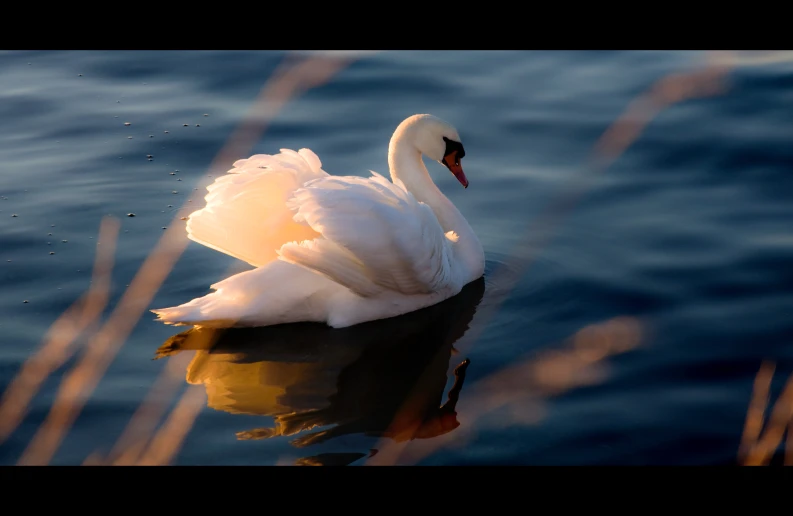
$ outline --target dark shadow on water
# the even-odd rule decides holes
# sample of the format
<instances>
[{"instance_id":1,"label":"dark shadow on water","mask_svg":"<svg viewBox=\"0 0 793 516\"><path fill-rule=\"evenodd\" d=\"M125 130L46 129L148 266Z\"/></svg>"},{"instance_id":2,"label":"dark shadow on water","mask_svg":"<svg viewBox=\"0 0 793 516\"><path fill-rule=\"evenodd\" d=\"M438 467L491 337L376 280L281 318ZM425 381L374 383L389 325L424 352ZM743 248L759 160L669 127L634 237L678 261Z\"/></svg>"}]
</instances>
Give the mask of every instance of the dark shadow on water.
<instances>
[{"instance_id":1,"label":"dark shadow on water","mask_svg":"<svg viewBox=\"0 0 793 516\"><path fill-rule=\"evenodd\" d=\"M456 351L453 346L466 332L485 291L485 280L481 279L466 286L460 294L437 305L402 316L341 329L332 329L320 324L307 323L248 329L191 329L173 336L157 350L157 359L193 349L195 354L187 369L187 383L205 385L209 407L230 413L274 417L274 426L238 432L238 439L263 439L278 436L297 436L289 442L299 448L322 443L339 436L351 434L390 438L396 441L431 438L451 432L459 426L455 409L470 361L462 360L454 371L455 381L444 404L443 399L450 362ZM367 456L361 453L327 453L299 459L297 465L345 465Z\"/></svg>"}]
</instances>

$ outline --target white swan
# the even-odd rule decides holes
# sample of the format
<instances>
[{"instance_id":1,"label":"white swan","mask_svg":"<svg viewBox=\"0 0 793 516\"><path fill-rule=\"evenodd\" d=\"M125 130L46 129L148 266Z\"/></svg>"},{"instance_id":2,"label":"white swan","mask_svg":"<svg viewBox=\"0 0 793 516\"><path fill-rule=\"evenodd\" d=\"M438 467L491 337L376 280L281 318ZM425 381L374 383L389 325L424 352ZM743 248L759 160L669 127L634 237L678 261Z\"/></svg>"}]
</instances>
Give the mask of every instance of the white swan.
<instances>
[{"instance_id":1,"label":"white swan","mask_svg":"<svg viewBox=\"0 0 793 516\"><path fill-rule=\"evenodd\" d=\"M393 183L372 171L373 177L333 176L322 170L319 158L309 149L283 150L277 155L257 155L234 163L234 168L207 188L206 207L191 214L186 227L190 239L254 265L256 269L239 273L211 286L214 292L176 307L152 310L163 323L216 327L264 326L295 322L321 322L336 328L392 317L433 305L459 293L464 286L484 274L484 253L478 238L461 213L435 186L422 160L422 154L445 165L467 189L468 181L459 162L465 152L455 127L431 115L413 115L400 123L389 144L388 161Z\"/></svg>"}]
</instances>

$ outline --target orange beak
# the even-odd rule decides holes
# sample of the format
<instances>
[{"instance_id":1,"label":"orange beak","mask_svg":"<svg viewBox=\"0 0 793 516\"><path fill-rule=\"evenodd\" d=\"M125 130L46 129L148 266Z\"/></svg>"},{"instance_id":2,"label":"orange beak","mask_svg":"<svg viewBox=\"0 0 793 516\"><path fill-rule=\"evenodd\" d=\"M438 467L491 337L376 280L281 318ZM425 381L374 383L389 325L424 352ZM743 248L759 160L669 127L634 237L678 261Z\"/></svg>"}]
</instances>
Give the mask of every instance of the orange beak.
<instances>
[{"instance_id":1,"label":"orange beak","mask_svg":"<svg viewBox=\"0 0 793 516\"><path fill-rule=\"evenodd\" d=\"M468 187L469 183L467 179L459 161L456 157L457 153L458 152L454 151L447 155L443 158L442 162L454 175L462 185L466 188Z\"/></svg>"}]
</instances>

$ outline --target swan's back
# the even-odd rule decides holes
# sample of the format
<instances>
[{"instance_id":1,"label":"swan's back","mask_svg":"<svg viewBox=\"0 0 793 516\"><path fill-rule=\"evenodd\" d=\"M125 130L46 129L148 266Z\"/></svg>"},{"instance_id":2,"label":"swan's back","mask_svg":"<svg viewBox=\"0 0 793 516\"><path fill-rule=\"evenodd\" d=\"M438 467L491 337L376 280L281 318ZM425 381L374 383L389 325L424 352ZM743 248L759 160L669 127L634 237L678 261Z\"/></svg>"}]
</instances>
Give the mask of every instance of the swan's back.
<instances>
[{"instance_id":1,"label":"swan's back","mask_svg":"<svg viewBox=\"0 0 793 516\"><path fill-rule=\"evenodd\" d=\"M308 181L329 175L322 169L320 159L310 149L301 149L297 152L282 148L278 155L257 155L235 162L233 168L207 188L206 206L190 215L187 224L187 234L191 240L244 261L258 267L266 264L277 258L277 251L284 243L316 238L319 234L304 224L299 224L293 220L294 213L287 207L287 200Z\"/></svg>"}]
</instances>

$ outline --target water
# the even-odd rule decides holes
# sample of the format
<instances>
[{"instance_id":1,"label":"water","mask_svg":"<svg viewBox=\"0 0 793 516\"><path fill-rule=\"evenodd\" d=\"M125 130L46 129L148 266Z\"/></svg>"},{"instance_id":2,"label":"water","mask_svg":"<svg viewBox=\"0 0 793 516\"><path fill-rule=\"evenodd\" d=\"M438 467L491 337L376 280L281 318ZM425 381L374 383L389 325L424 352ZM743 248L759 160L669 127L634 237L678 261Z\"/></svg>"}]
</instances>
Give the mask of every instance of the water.
<instances>
[{"instance_id":1,"label":"water","mask_svg":"<svg viewBox=\"0 0 793 516\"><path fill-rule=\"evenodd\" d=\"M406 116L427 111L456 124L466 145L465 171L472 185L464 191L449 173L430 163L435 181L471 222L487 253L487 277L447 303L404 318L336 332L312 325L205 335L191 343L144 311L53 457L52 464L81 464L91 453L109 454L161 371L172 361L175 391L157 396L169 410L191 382L200 409L171 461L175 464L409 463L432 464L735 464L754 381L763 360L777 364L770 397L774 403L793 367L791 305L793 238L791 115L793 63L783 60L732 70L725 94L681 102L660 113L611 167L599 173L585 166L596 141L635 97L667 74L693 69L703 56L692 52L391 52L364 56L284 107L248 154L309 146L332 174L387 173L386 147L393 129ZM0 387L4 391L43 339L50 325L89 287L100 221L109 214L121 221L106 319L183 204L201 208L211 162L234 132L283 56L272 52L61 52L0 53ZM205 294L211 284L248 266L192 242L146 308L172 306ZM78 352L44 381L20 424L0 447L0 463L16 464L46 418L64 377L83 358ZM572 189L581 188L578 200L547 225L547 212ZM444 404L455 380L454 370L465 358L456 408ZM221 339L213 351L197 350L208 338ZM394 445L413 431L422 439Z\"/></svg>"}]
</instances>

